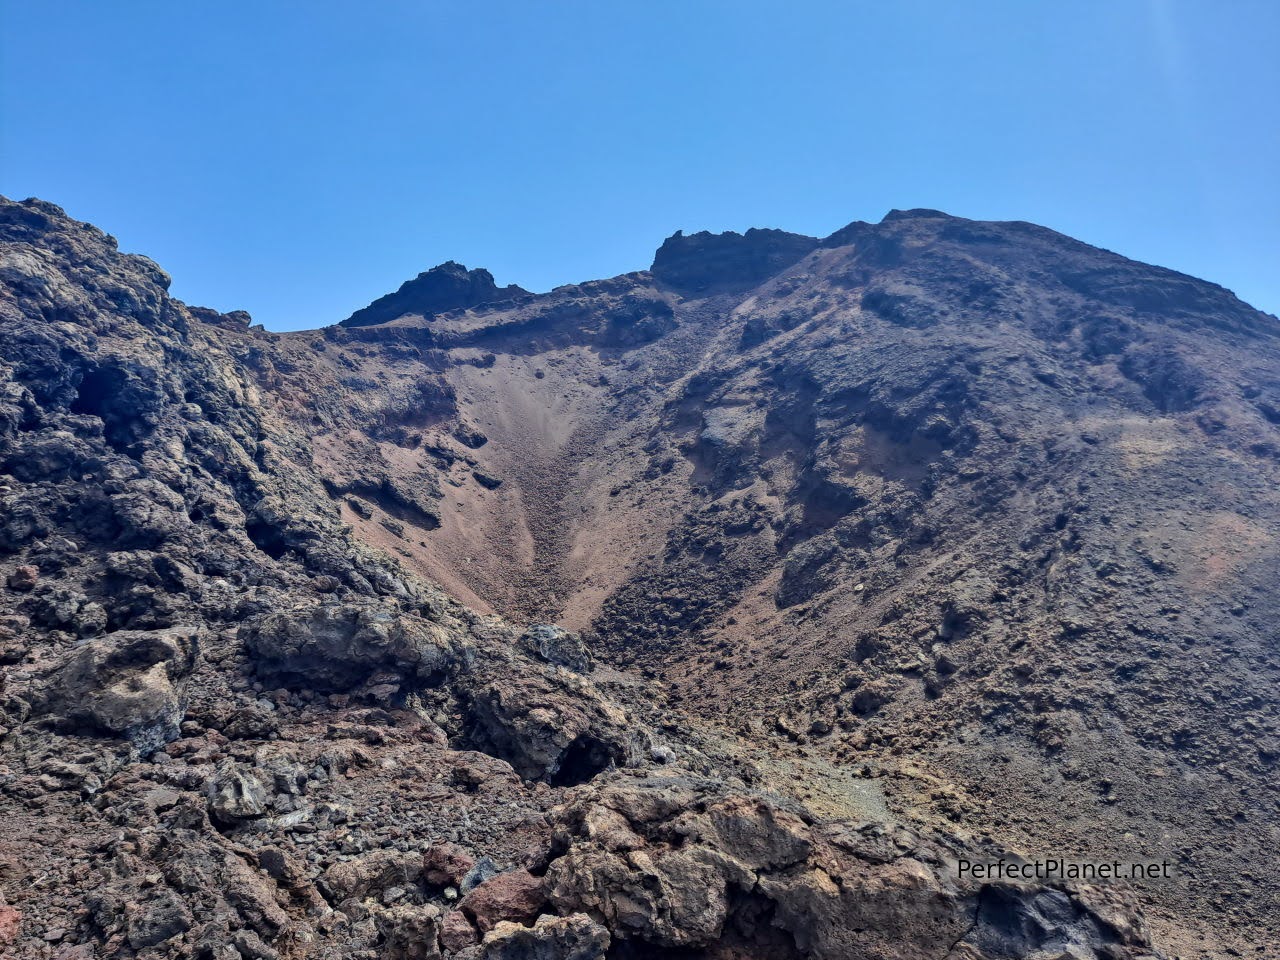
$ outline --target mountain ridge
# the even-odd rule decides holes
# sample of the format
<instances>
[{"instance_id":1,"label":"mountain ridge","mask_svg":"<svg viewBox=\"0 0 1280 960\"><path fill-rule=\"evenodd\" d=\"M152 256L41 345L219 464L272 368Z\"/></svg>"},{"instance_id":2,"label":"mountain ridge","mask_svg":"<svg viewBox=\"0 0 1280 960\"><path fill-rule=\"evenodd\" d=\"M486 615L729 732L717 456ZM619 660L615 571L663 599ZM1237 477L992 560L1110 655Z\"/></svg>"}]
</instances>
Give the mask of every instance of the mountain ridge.
<instances>
[{"instance_id":1,"label":"mountain ridge","mask_svg":"<svg viewBox=\"0 0 1280 960\"><path fill-rule=\"evenodd\" d=\"M1220 291L1247 308L1266 316L1275 317L1244 302L1230 289L1195 275L1138 261L1110 249L1095 246L1048 227L1022 220L988 221L969 219L930 208L894 209L889 210L878 223L855 220L823 237L812 237L774 228L750 228L744 232L701 230L688 234L678 229L657 248L653 265L645 272L654 273L654 264L662 274L665 260L681 247L683 257L696 259L699 254L697 244L730 245L763 254L771 241L786 240L807 252L817 247L831 248L847 245L857 236L887 223L917 220L946 220L957 226L983 224L1037 235L1111 256L1182 281L1187 281ZM533 293L513 284L501 289L492 283L492 275L482 267L471 271L453 261L447 261L419 274L416 281L456 267L467 277L476 274L489 279L481 285L494 288L467 302L425 311L428 315L488 305L502 299L543 296L594 281L563 284L544 294ZM384 323L421 310L406 306L401 313L394 313L404 288L416 282L411 280L402 285L402 290L380 297L351 316L381 317L351 324L351 317L338 324L351 326ZM796 261L792 260L769 273L759 274L755 280L765 280ZM632 271L611 279L629 276L638 271Z\"/></svg>"},{"instance_id":2,"label":"mountain ridge","mask_svg":"<svg viewBox=\"0 0 1280 960\"><path fill-rule=\"evenodd\" d=\"M459 828L412 804L395 839L356 818L368 850L341 852L343 826L308 800L271 778L325 724L372 755L362 785L390 803L378 764L391 759L486 827L464 840L552 899L540 937L611 938L613 953L682 948L707 956L948 956L958 938L978 957L1073 949L1082 956L1211 955L1272 941L1279 877L1252 853L1272 835L1280 723L1274 692L1280 399L1276 321L1218 287L1090 247L1039 227L909 211L814 239L778 231L675 236L658 270L394 316L381 323L274 334L167 298L168 276L47 204L2 204L6 385L0 435L7 513L0 535L9 600L6 747L19 789L72 837L93 829L96 808L40 782L45 765L106 742L119 758L65 777L176 788L197 860L228 842L303 856L272 883L341 910L351 928L315 927L302 907L270 922L228 921L289 954L280 930L310 930L329 949L389 949L416 923L450 955L481 948L478 910L458 916L419 879L404 910L343 900L339 866L365 864L364 890L388 891L368 856ZM879 920L855 935L851 915L879 908L861 846L852 900L800 902L816 875L803 857L785 882L772 866L728 867L754 857L724 835L696 852L727 892L710 927L692 919L686 886L630 927L583 891L634 889L587 824L620 815L658 864L670 857L665 821L618 798L632 788L672 809L749 807L814 824L767 834L789 851L867 819L914 831L926 897L968 916L947 941L911 906L909 954ZM1177 874L1166 886L1104 890L1105 908L1078 891L957 887L944 862L989 842L1024 856L1169 860ZM105 712L68 713L68 677L112 687L127 661L75 659L84 642L140 658L163 709L142 734ZM64 928L103 938L177 915L168 949L200 939L194 923L141 890L120 888L121 916L104 907ZM129 737L158 737L175 770L129 754ZM311 861L286 824L301 810L322 841ZM146 844L109 855L177 866ZM527 867L504 836L542 846ZM513 827L504 804L552 827ZM0 864L13 903L22 868ZM187 635L151 633L200 627L195 659ZM72 888L77 858L56 859Z\"/></svg>"}]
</instances>

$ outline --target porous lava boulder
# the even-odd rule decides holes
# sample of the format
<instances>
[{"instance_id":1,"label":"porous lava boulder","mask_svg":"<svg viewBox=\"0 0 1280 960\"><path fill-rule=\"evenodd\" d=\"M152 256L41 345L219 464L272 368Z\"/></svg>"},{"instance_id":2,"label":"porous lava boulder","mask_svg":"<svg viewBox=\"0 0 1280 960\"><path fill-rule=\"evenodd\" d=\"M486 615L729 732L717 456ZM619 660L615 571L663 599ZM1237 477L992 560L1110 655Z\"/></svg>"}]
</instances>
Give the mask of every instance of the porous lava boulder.
<instances>
[{"instance_id":1,"label":"porous lava boulder","mask_svg":"<svg viewBox=\"0 0 1280 960\"><path fill-rule=\"evenodd\" d=\"M379 956L385 960L438 960L442 956L439 945L440 923L440 909L433 905L413 905L401 904L376 914L376 924L383 946Z\"/></svg>"},{"instance_id":2,"label":"porous lava boulder","mask_svg":"<svg viewBox=\"0 0 1280 960\"><path fill-rule=\"evenodd\" d=\"M484 939L478 954L480 960L604 960L612 940L607 929L584 914L574 914L566 917L542 915L531 928L510 922L499 923Z\"/></svg>"},{"instance_id":3,"label":"porous lava boulder","mask_svg":"<svg viewBox=\"0 0 1280 960\"><path fill-rule=\"evenodd\" d=\"M641 763L650 746L650 735L622 708L602 695L590 681L570 672L542 673L527 669L510 672L490 669L467 679L470 685L467 739L475 748L507 761L521 777L566 787L585 782L608 769Z\"/></svg>"},{"instance_id":4,"label":"porous lava boulder","mask_svg":"<svg viewBox=\"0 0 1280 960\"><path fill-rule=\"evenodd\" d=\"M148 754L178 736L186 705L187 684L198 660L200 630L195 627L178 627L152 631L120 631L82 642L52 667L38 684L33 703L36 712L57 715L72 723L131 740L140 753Z\"/></svg>"},{"instance_id":5,"label":"porous lava boulder","mask_svg":"<svg viewBox=\"0 0 1280 960\"><path fill-rule=\"evenodd\" d=\"M39 573L38 568L32 565L24 565L16 568L7 578L6 582L9 589L18 592L28 592L35 588L39 580Z\"/></svg>"},{"instance_id":6,"label":"porous lava boulder","mask_svg":"<svg viewBox=\"0 0 1280 960\"><path fill-rule=\"evenodd\" d=\"M536 624L527 629L521 638L522 644L528 651L543 661L582 673L589 673L593 667L593 661L589 650L579 635L555 625L547 624Z\"/></svg>"},{"instance_id":7,"label":"porous lava boulder","mask_svg":"<svg viewBox=\"0 0 1280 960\"><path fill-rule=\"evenodd\" d=\"M388 850L378 850L335 864L324 873L320 888L335 905L376 895L395 885L409 886L418 882L422 872L422 858L414 853Z\"/></svg>"},{"instance_id":8,"label":"porous lava boulder","mask_svg":"<svg viewBox=\"0 0 1280 960\"><path fill-rule=\"evenodd\" d=\"M346 691L358 686L380 670L421 685L437 683L455 664L460 651L456 634L447 628L416 615L403 613L392 604L368 603L328 603L267 614L248 629L245 643L261 672L285 679L294 678L319 691Z\"/></svg>"},{"instance_id":9,"label":"porous lava boulder","mask_svg":"<svg viewBox=\"0 0 1280 960\"><path fill-rule=\"evenodd\" d=\"M526 870L520 869L498 874L477 886L461 900L459 907L484 934L503 921L525 923L533 921L546 903L545 883L541 877L535 877Z\"/></svg>"}]
</instances>

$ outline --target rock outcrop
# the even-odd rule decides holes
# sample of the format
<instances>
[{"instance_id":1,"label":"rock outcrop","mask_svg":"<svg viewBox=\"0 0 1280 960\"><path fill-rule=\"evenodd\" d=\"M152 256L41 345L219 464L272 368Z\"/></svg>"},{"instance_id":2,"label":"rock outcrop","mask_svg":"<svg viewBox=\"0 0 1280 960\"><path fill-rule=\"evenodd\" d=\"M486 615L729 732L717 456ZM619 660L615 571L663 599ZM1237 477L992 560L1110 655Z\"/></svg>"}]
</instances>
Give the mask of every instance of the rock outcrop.
<instances>
[{"instance_id":1,"label":"rock outcrop","mask_svg":"<svg viewBox=\"0 0 1280 960\"><path fill-rule=\"evenodd\" d=\"M541 660L564 667L579 673L590 673L593 667L593 660L589 651L580 636L553 624L535 624L525 631L521 639L526 648Z\"/></svg>"},{"instance_id":2,"label":"rock outcrop","mask_svg":"<svg viewBox=\"0 0 1280 960\"><path fill-rule=\"evenodd\" d=\"M568 673L527 671L515 676L501 666L480 671L467 679L467 741L509 762L520 775L531 780L542 779L565 787L583 783L609 768L636 765L646 758L651 737L630 713L603 695L590 681Z\"/></svg>"},{"instance_id":3,"label":"rock outcrop","mask_svg":"<svg viewBox=\"0 0 1280 960\"><path fill-rule=\"evenodd\" d=\"M579 910L606 924L620 942L638 942L646 949L691 949L723 944L780 958L942 958L956 956L1106 956L1143 946L1141 931L1120 929L1085 901L1067 891L967 884L955 876L955 848L902 827L877 824L816 823L807 810L764 797L729 793L706 781L674 777L613 782L575 797L564 812L556 843L566 852L551 863L547 875L550 900L563 912Z\"/></svg>"},{"instance_id":4,"label":"rock outcrop","mask_svg":"<svg viewBox=\"0 0 1280 960\"><path fill-rule=\"evenodd\" d=\"M744 235L733 232L714 234L705 231L687 235L680 231L665 240L656 253L650 272L658 281L685 294L697 295L749 289L796 263L819 245L818 239L779 230L751 228Z\"/></svg>"},{"instance_id":5,"label":"rock outcrop","mask_svg":"<svg viewBox=\"0 0 1280 960\"><path fill-rule=\"evenodd\" d=\"M344 327L357 327L386 323L408 314L430 317L438 313L473 307L496 301L509 300L528 295L528 291L514 285L498 288L490 271L483 269L468 269L460 264L450 261L421 273L415 278L404 283L397 291L379 298L341 322Z\"/></svg>"},{"instance_id":6,"label":"rock outcrop","mask_svg":"<svg viewBox=\"0 0 1280 960\"><path fill-rule=\"evenodd\" d=\"M349 690L370 679L398 689L401 684L433 685L456 666L461 654L456 638L458 632L420 615L405 614L395 603L323 603L307 608L270 613L247 627L246 647L255 658L257 671L283 681L291 680L325 692Z\"/></svg>"}]
</instances>

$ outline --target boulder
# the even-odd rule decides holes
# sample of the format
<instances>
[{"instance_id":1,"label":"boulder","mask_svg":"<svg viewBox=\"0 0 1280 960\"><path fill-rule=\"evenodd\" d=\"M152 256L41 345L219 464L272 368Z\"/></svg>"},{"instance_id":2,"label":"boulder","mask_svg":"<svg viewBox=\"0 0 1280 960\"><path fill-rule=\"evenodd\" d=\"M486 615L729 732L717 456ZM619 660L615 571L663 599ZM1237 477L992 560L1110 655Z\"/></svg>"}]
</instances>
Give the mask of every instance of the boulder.
<instances>
[{"instance_id":1,"label":"boulder","mask_svg":"<svg viewBox=\"0 0 1280 960\"><path fill-rule=\"evenodd\" d=\"M213 948L229 943L234 931L250 930L266 944L273 944L291 928L290 918L277 900L280 890L272 879L252 864L246 852L225 842L216 831L208 827L203 814L193 807L191 823L203 823L199 830L170 824L161 830L131 831L132 839L111 838L99 860L105 868L96 875L101 878L86 895L85 902L92 924L100 931L119 928L137 951L170 940L186 930L185 950L166 949L146 956L195 955L220 955L203 950L203 944ZM169 877L174 887L156 882Z\"/></svg>"},{"instance_id":2,"label":"boulder","mask_svg":"<svg viewBox=\"0 0 1280 960\"><path fill-rule=\"evenodd\" d=\"M7 578L7 587L16 592L29 592L36 586L39 580L39 569L33 565L19 565Z\"/></svg>"},{"instance_id":3,"label":"boulder","mask_svg":"<svg viewBox=\"0 0 1280 960\"><path fill-rule=\"evenodd\" d=\"M171 890L166 889L139 905L130 905L126 911L126 936L130 947L137 950L158 945L190 929L193 922L192 914L179 896Z\"/></svg>"},{"instance_id":4,"label":"boulder","mask_svg":"<svg viewBox=\"0 0 1280 960\"><path fill-rule=\"evenodd\" d=\"M532 654L546 662L582 673L589 673L593 667L593 661L588 649L578 634L565 630L559 626L544 624L530 626L521 637L521 644Z\"/></svg>"},{"instance_id":5,"label":"boulder","mask_svg":"<svg viewBox=\"0 0 1280 960\"><path fill-rule=\"evenodd\" d=\"M553 862L547 876L551 899L559 910L578 909L602 918L614 933L622 938L640 940L655 947L676 948L704 946L720 938L729 910L729 875L748 881L748 875L735 869L730 861L701 848L679 851L653 850L619 855L597 849L575 849Z\"/></svg>"},{"instance_id":6,"label":"boulder","mask_svg":"<svg viewBox=\"0 0 1280 960\"><path fill-rule=\"evenodd\" d=\"M480 884L461 900L459 907L483 933L487 933L501 921L524 923L532 922L546 902L545 886L542 878L534 877L526 870L521 869L499 874Z\"/></svg>"},{"instance_id":7,"label":"boulder","mask_svg":"<svg viewBox=\"0 0 1280 960\"><path fill-rule=\"evenodd\" d=\"M255 932L251 930L236 930L231 937L231 944L238 956L244 960L279 960L279 952L264 942L262 938Z\"/></svg>"},{"instance_id":8,"label":"boulder","mask_svg":"<svg viewBox=\"0 0 1280 960\"><path fill-rule=\"evenodd\" d=\"M383 942L383 947L379 955L386 960L438 960L441 956L439 940L440 928L440 909L433 905L414 905L402 904L378 913L376 917L376 925Z\"/></svg>"},{"instance_id":9,"label":"boulder","mask_svg":"<svg viewBox=\"0 0 1280 960\"><path fill-rule=\"evenodd\" d=\"M423 877L427 883L436 886L457 886L476 864L472 856L456 844L447 842L429 847L422 854L422 869Z\"/></svg>"},{"instance_id":10,"label":"boulder","mask_svg":"<svg viewBox=\"0 0 1280 960\"><path fill-rule=\"evenodd\" d=\"M650 741L646 731L635 723L625 711L605 699L587 679L563 671L554 676L530 672L505 672L502 676L476 676L470 699L471 746L507 761L523 779L545 780L553 785L568 786L586 782L611 767L633 765L646 755Z\"/></svg>"},{"instance_id":11,"label":"boulder","mask_svg":"<svg viewBox=\"0 0 1280 960\"><path fill-rule=\"evenodd\" d=\"M549 899L560 912L584 911L605 921L616 936L667 949L699 947L719 940L730 912L731 888L752 889L756 878L748 863L789 859L774 851L790 850L793 860L799 838L770 838L771 834L786 833L773 827L763 815L754 827L734 821L759 811L752 802L736 798L718 820L707 814L693 814L709 800L700 784L683 778L651 778L583 794L560 811L561 830L556 843L568 852L551 863L546 876ZM740 837L748 838L742 863L720 849ZM679 846L671 844L671 820L678 821Z\"/></svg>"},{"instance_id":12,"label":"boulder","mask_svg":"<svg viewBox=\"0 0 1280 960\"><path fill-rule=\"evenodd\" d=\"M307 866L282 847L265 847L258 852L259 863L283 890L287 891L295 902L304 905L308 914L314 916L324 916L328 911L328 906L312 882Z\"/></svg>"},{"instance_id":13,"label":"boulder","mask_svg":"<svg viewBox=\"0 0 1280 960\"><path fill-rule=\"evenodd\" d=\"M210 811L215 820L226 825L232 825L264 816L267 812L269 797L266 789L256 775L239 764L227 760L206 787Z\"/></svg>"},{"instance_id":14,"label":"boulder","mask_svg":"<svg viewBox=\"0 0 1280 960\"><path fill-rule=\"evenodd\" d=\"M604 960L612 939L607 929L584 914L579 913L564 917L541 916L531 928L508 922L501 922L485 936L480 953L482 960Z\"/></svg>"},{"instance_id":15,"label":"boulder","mask_svg":"<svg viewBox=\"0 0 1280 960\"><path fill-rule=\"evenodd\" d=\"M1052 956L1073 957L1091 957L1119 950L1126 941L1132 942L1141 939L1141 930L1135 926L1125 931L1123 920L1118 928L1090 905L1081 902L1064 891L1011 883L993 883L984 887L979 896L974 928L966 939L988 956L1033 956L1050 944L1056 948Z\"/></svg>"},{"instance_id":16,"label":"boulder","mask_svg":"<svg viewBox=\"0 0 1280 960\"><path fill-rule=\"evenodd\" d=\"M375 673L390 673L424 684L436 684L454 665L458 655L458 645L448 629L417 616L405 614L390 604L370 603L330 603L268 614L252 625L246 633L246 647L256 658L259 672L281 680L302 679L310 689L322 692L341 692L359 687Z\"/></svg>"},{"instance_id":17,"label":"boulder","mask_svg":"<svg viewBox=\"0 0 1280 960\"><path fill-rule=\"evenodd\" d=\"M481 856L460 880L458 886L459 890L464 896L490 879L498 875L497 867L491 858Z\"/></svg>"},{"instance_id":18,"label":"boulder","mask_svg":"<svg viewBox=\"0 0 1280 960\"><path fill-rule=\"evenodd\" d=\"M74 723L130 739L142 755L149 755L162 745L177 738L186 707L187 684L198 660L199 630L193 626L151 631L120 631L80 643L66 655L44 676L43 688L35 692L36 711L61 716Z\"/></svg>"},{"instance_id":19,"label":"boulder","mask_svg":"<svg viewBox=\"0 0 1280 960\"><path fill-rule=\"evenodd\" d=\"M441 943L445 950L453 954L477 943L479 939L479 935L469 919L461 910L456 909L446 913L441 923L440 936Z\"/></svg>"},{"instance_id":20,"label":"boulder","mask_svg":"<svg viewBox=\"0 0 1280 960\"><path fill-rule=\"evenodd\" d=\"M418 854L393 850L378 850L333 865L322 875L321 888L331 903L335 905L351 900L359 900L376 896L392 886L411 886L421 878L422 862Z\"/></svg>"},{"instance_id":21,"label":"boulder","mask_svg":"<svg viewBox=\"0 0 1280 960\"><path fill-rule=\"evenodd\" d=\"M255 739L264 740L269 738L280 729L276 714L260 705L254 704L234 711L221 726L220 732L229 739Z\"/></svg>"},{"instance_id":22,"label":"boulder","mask_svg":"<svg viewBox=\"0 0 1280 960\"><path fill-rule=\"evenodd\" d=\"M21 933L22 913L9 905L0 904L0 946L6 946L15 942Z\"/></svg>"}]
</instances>

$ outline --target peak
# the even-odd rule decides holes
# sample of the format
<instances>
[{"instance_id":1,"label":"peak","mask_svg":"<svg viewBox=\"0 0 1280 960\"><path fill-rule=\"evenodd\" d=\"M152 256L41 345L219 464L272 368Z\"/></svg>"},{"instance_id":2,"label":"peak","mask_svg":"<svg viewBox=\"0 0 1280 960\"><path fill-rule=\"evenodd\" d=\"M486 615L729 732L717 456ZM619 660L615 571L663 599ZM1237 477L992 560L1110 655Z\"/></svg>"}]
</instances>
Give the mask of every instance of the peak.
<instances>
[{"instance_id":1,"label":"peak","mask_svg":"<svg viewBox=\"0 0 1280 960\"><path fill-rule=\"evenodd\" d=\"M491 273L484 268L468 269L465 265L453 260L448 260L418 274L419 278L430 274L443 273L457 275L478 275L492 277Z\"/></svg>"},{"instance_id":2,"label":"peak","mask_svg":"<svg viewBox=\"0 0 1280 960\"><path fill-rule=\"evenodd\" d=\"M906 210L892 209L882 219L881 223L888 223L905 220L922 219L943 219L952 220L956 218L942 211L928 208L914 208Z\"/></svg>"},{"instance_id":3,"label":"peak","mask_svg":"<svg viewBox=\"0 0 1280 960\"><path fill-rule=\"evenodd\" d=\"M367 326L389 322L407 314L417 314L427 317L440 313L513 298L528 293L516 284L498 288L491 273L483 268L469 269L463 264L450 260L422 272L413 279L405 282L397 291L384 295L341 322L343 326Z\"/></svg>"},{"instance_id":4,"label":"peak","mask_svg":"<svg viewBox=\"0 0 1280 960\"><path fill-rule=\"evenodd\" d=\"M659 281L684 293L708 293L720 290L749 287L775 274L801 259L818 245L818 239L775 229L750 228L745 234L731 231L715 234L704 230L687 236L680 229L665 240L655 255L651 271Z\"/></svg>"}]
</instances>

